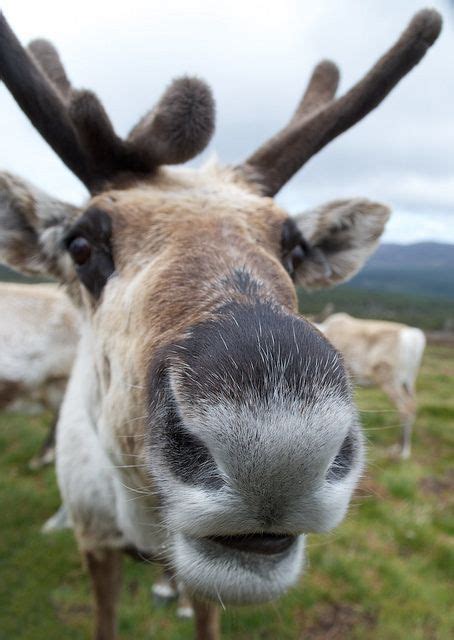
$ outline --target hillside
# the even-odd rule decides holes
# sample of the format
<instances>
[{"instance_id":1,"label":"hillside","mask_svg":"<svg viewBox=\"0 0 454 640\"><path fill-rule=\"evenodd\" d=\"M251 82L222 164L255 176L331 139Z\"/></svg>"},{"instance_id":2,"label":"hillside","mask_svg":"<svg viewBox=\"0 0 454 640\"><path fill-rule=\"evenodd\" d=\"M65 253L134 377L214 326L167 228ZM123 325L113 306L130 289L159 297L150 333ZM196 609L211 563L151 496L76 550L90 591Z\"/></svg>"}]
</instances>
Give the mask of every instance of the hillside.
<instances>
[{"instance_id":1,"label":"hillside","mask_svg":"<svg viewBox=\"0 0 454 640\"><path fill-rule=\"evenodd\" d=\"M13 282L34 283L46 281L46 278L36 278L26 277L10 269L4 265L0 264L0 281L9 282Z\"/></svg>"},{"instance_id":2,"label":"hillside","mask_svg":"<svg viewBox=\"0 0 454 640\"><path fill-rule=\"evenodd\" d=\"M454 245L428 242L409 245L387 244L381 245L361 272L349 283L350 287L377 291L422 295L434 297L454 298Z\"/></svg>"}]
</instances>

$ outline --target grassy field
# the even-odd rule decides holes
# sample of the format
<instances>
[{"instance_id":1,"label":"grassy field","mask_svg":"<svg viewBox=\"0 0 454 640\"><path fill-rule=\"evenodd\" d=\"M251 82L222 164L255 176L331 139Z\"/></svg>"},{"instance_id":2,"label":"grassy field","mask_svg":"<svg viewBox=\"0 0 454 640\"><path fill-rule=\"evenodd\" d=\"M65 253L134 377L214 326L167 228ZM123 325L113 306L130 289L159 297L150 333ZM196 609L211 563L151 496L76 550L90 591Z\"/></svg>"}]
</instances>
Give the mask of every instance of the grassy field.
<instances>
[{"instance_id":1,"label":"grassy field","mask_svg":"<svg viewBox=\"0 0 454 640\"><path fill-rule=\"evenodd\" d=\"M345 523L330 535L309 537L308 549L310 566L300 585L278 603L257 608L227 609L223 617L223 638L234 640L355 640L447 640L454 637L453 579L454 575L454 471L453 467L454 433L454 350L443 347L429 347L418 383L420 408L414 436L414 456L406 463L393 460L388 452L399 436L396 414L381 393L375 390L360 390L358 398L369 443L369 468ZM70 531L44 537L40 532L41 523L60 505L53 470L34 472L28 470L27 463L37 449L46 431L46 419L2 413L0 417L0 494L1 513L0 554L0 640L84 640L89 637L91 604L87 581ZM120 638L171 640L191 638L191 623L176 620L173 609L157 609L150 599L150 587L157 570L126 559L124 588L120 614Z\"/></svg>"}]
</instances>

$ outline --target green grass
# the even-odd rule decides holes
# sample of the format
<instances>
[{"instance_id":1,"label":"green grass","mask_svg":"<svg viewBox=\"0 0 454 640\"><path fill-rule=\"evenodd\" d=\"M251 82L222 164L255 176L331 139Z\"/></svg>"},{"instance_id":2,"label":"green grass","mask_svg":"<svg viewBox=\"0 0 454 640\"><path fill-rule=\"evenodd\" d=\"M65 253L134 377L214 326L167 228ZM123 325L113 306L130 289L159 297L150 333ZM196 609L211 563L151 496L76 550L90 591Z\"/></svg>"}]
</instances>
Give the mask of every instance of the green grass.
<instances>
[{"instance_id":1,"label":"green grass","mask_svg":"<svg viewBox=\"0 0 454 640\"><path fill-rule=\"evenodd\" d=\"M369 444L369 468L346 520L336 531L324 536L310 536L308 543L309 567L299 586L278 602L267 606L226 610L222 622L224 639L249 640L447 640L454 637L454 614L452 603L454 568L453 519L454 471L451 466L454 440L454 349L431 347L427 350L418 384L420 411L415 429L413 458L406 462L392 460L388 450L400 437L396 413L383 395L375 389L359 390L358 399ZM44 537L40 532L41 523L60 505L52 469L34 473L26 466L45 434L48 417L29 417L3 413L0 417L0 494L1 513L0 554L0 640L84 640L89 637L91 604L88 582L70 531ZM120 614L120 638L127 639L183 640L192 637L192 623L177 621L173 609L156 609L150 598L150 587L157 572L154 567L126 560L124 585Z\"/></svg>"}]
</instances>

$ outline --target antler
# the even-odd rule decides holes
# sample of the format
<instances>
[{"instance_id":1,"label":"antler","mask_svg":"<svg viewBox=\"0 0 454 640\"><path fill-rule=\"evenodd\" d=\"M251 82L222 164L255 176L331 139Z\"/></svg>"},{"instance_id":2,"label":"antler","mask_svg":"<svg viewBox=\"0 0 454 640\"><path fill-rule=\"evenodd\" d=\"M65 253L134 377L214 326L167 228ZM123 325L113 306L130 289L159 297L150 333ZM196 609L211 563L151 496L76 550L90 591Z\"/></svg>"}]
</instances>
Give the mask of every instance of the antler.
<instances>
[{"instance_id":1,"label":"antler","mask_svg":"<svg viewBox=\"0 0 454 640\"><path fill-rule=\"evenodd\" d=\"M333 62L329 60L323 60L315 67L310 79L306 90L297 108L288 125L289 126L296 125L302 117L306 117L316 111L325 104L329 102L334 98L339 82L340 75L337 65Z\"/></svg>"},{"instance_id":2,"label":"antler","mask_svg":"<svg viewBox=\"0 0 454 640\"><path fill-rule=\"evenodd\" d=\"M50 42L44 39L36 39L29 44L27 48L44 72L63 98L68 99L72 88L56 49Z\"/></svg>"},{"instance_id":3,"label":"antler","mask_svg":"<svg viewBox=\"0 0 454 640\"><path fill-rule=\"evenodd\" d=\"M116 177L127 174L151 174L159 165L185 162L200 152L208 144L214 129L214 102L209 87L199 79L186 77L174 80L153 110L146 114L125 141L116 135L112 124L101 103L94 93L86 90L73 90L55 48L46 40L34 40L26 50L22 47L0 11L0 77L11 92L16 101L35 127L73 173L94 193Z\"/></svg>"},{"instance_id":4,"label":"antler","mask_svg":"<svg viewBox=\"0 0 454 640\"><path fill-rule=\"evenodd\" d=\"M402 78L420 61L441 31L442 19L437 11L426 9L417 13L397 42L353 88L340 98L334 100L337 83L336 68L327 62L322 63L315 69L307 90L298 108L287 126L262 146L237 169L250 182L258 184L263 195L274 196L289 179L315 154L332 140L359 121L379 104Z\"/></svg>"}]
</instances>

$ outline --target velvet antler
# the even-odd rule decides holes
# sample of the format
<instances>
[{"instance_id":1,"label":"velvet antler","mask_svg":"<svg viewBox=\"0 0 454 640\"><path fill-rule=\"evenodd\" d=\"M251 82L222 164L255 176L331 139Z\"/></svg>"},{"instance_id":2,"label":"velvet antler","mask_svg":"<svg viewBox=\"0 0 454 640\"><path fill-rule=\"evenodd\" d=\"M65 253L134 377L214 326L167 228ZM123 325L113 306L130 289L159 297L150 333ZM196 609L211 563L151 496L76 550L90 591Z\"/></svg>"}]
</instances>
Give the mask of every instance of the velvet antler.
<instances>
[{"instance_id":1,"label":"velvet antler","mask_svg":"<svg viewBox=\"0 0 454 640\"><path fill-rule=\"evenodd\" d=\"M441 17L437 11L426 9L416 14L397 42L353 88L340 98L334 100L337 83L337 70L332 63L322 62L315 70L303 99L288 125L251 155L238 169L247 180L258 185L263 195L274 196L291 177L314 155L332 140L359 121L379 104L393 88L422 58L439 35L442 23Z\"/></svg>"},{"instance_id":2,"label":"velvet antler","mask_svg":"<svg viewBox=\"0 0 454 640\"><path fill-rule=\"evenodd\" d=\"M156 107L144 117L125 140L116 135L112 124L101 103L94 93L86 90L73 90L57 52L51 43L41 39L33 41L25 51L0 11L0 77L30 121L73 173L84 183L91 192L95 192L117 177L126 174L151 174L159 165L185 162L200 152L208 144L214 129L214 102L209 87L199 79L186 77L175 80L166 91Z\"/></svg>"}]
</instances>

